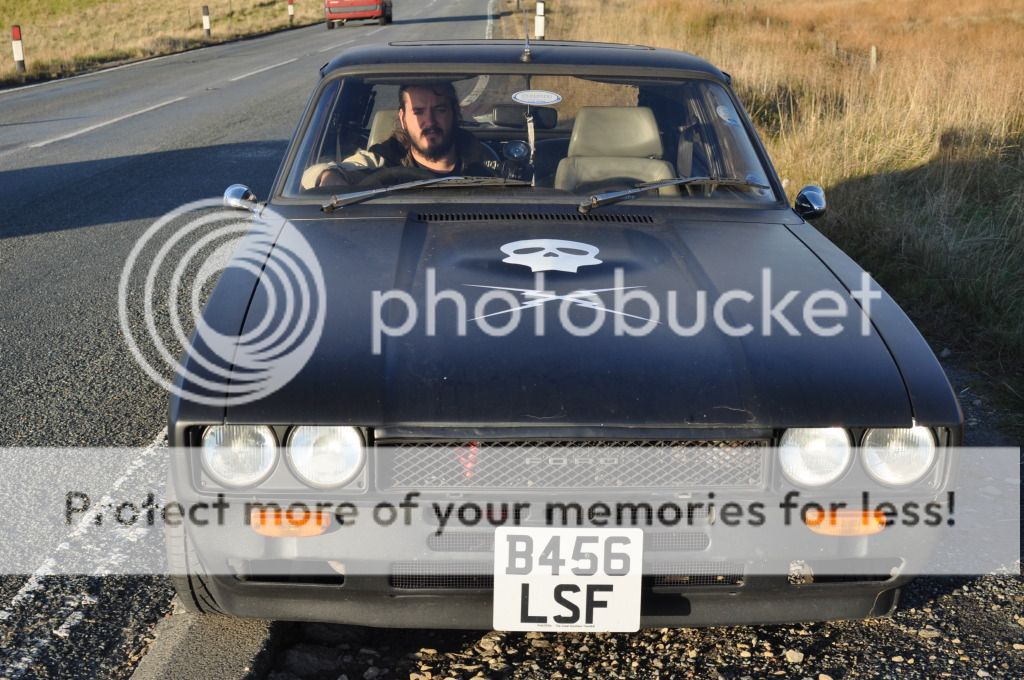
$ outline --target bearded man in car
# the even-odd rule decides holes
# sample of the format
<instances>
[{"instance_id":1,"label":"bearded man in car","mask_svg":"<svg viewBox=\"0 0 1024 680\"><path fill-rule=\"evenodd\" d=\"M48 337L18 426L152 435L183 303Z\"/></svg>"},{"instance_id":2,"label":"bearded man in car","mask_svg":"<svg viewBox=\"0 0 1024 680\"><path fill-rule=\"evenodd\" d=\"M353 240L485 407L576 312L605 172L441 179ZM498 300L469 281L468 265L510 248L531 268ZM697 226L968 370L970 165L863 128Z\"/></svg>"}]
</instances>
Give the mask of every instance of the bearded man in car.
<instances>
[{"instance_id":1,"label":"bearded man in car","mask_svg":"<svg viewBox=\"0 0 1024 680\"><path fill-rule=\"evenodd\" d=\"M389 168L404 168L421 171L423 178L464 175L469 176L493 176L496 169L486 162L490 157L479 140L458 126L462 111L452 83L403 85L399 90L398 127L389 138L347 157L338 165L327 169L320 175L319 186L353 184L351 171L362 171Z\"/></svg>"}]
</instances>

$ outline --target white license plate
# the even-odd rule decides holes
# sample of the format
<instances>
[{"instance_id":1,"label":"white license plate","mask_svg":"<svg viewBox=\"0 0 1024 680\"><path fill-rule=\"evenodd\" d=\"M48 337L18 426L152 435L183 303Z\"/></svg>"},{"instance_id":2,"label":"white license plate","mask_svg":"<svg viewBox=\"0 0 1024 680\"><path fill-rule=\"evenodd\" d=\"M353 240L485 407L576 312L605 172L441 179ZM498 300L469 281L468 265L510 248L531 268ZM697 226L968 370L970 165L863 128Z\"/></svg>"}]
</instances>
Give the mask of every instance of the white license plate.
<instances>
[{"instance_id":1,"label":"white license plate","mask_svg":"<svg viewBox=\"0 0 1024 680\"><path fill-rule=\"evenodd\" d=\"M641 589L643 531L639 529L581 529L504 527L495 530L494 599L493 627L497 630L520 631L588 631L631 632L639 630Z\"/></svg>"}]
</instances>

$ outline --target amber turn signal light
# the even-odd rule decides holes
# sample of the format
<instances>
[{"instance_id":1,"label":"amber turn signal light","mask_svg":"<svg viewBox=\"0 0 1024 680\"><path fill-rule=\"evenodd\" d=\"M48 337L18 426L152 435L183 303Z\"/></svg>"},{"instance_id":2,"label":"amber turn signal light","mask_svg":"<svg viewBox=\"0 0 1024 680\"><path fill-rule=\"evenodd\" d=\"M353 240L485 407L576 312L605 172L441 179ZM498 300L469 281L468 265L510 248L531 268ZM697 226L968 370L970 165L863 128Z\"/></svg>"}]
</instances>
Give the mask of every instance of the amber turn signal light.
<instances>
[{"instance_id":1,"label":"amber turn signal light","mask_svg":"<svg viewBox=\"0 0 1024 680\"><path fill-rule=\"evenodd\" d=\"M886 526L887 521L884 513L878 510L866 511L846 509L828 510L816 510L812 509L805 514L803 520L807 527L817 534L829 536L862 536L880 533Z\"/></svg>"},{"instance_id":2,"label":"amber turn signal light","mask_svg":"<svg viewBox=\"0 0 1024 680\"><path fill-rule=\"evenodd\" d=\"M310 537L320 535L326 532L331 523L331 514L325 512L276 508L259 508L251 510L250 523L253 531L261 535L269 537Z\"/></svg>"}]
</instances>

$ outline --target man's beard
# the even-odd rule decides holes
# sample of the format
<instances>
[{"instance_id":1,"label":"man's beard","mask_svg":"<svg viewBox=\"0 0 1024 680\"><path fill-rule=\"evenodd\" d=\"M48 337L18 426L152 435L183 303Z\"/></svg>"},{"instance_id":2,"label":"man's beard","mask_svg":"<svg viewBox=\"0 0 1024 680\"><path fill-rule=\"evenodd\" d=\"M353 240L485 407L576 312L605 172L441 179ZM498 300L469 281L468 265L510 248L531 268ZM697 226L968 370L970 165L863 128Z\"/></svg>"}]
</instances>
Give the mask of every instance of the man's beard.
<instances>
[{"instance_id":1,"label":"man's beard","mask_svg":"<svg viewBox=\"0 0 1024 680\"><path fill-rule=\"evenodd\" d=\"M452 148L454 144L454 137L453 130L449 129L446 133L439 126L422 130L420 140L411 140L414 147L424 158L430 161L435 161L443 159L449 152ZM425 134L430 131L435 131L441 134L440 140L432 144L424 139Z\"/></svg>"}]
</instances>

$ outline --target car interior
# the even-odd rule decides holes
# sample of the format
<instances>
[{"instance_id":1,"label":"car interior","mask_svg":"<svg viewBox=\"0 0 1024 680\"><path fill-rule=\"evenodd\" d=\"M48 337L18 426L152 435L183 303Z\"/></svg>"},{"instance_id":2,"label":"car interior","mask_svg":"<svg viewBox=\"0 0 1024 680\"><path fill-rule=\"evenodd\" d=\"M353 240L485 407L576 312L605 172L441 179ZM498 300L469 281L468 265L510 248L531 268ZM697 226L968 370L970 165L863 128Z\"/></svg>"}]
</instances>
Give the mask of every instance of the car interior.
<instances>
[{"instance_id":1,"label":"car interior","mask_svg":"<svg viewBox=\"0 0 1024 680\"><path fill-rule=\"evenodd\" d=\"M481 141L492 158L487 162L497 176L529 181L534 189L583 195L632 187L638 184L692 176L753 178L767 184L766 176L734 106L723 88L706 80L648 81L551 76L541 81L545 91L559 100L550 105L521 105L512 99L518 88L538 87L528 76L476 76L449 78L462 99L460 126ZM318 186L325 170L343 164L353 153L387 140L398 127L397 102L398 85L411 78L377 77L337 80L324 90L291 173L297 193L324 194L338 189ZM666 186L650 192L665 198L691 194L690 187ZM764 191L731 187L730 193L749 199L764 200ZM482 97L478 92L480 82L485 84Z\"/></svg>"}]
</instances>

